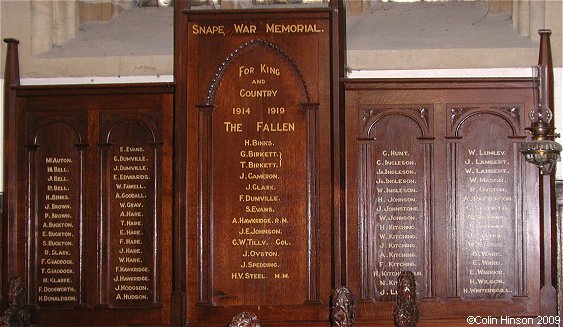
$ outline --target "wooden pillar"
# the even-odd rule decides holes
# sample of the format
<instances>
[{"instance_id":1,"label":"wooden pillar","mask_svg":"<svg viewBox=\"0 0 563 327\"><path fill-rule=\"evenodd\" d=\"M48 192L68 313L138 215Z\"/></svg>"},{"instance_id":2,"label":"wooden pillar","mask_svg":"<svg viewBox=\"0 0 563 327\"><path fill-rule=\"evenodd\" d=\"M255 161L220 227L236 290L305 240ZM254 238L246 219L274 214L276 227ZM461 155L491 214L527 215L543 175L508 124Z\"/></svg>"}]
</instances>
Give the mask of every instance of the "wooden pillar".
<instances>
[{"instance_id":1,"label":"wooden pillar","mask_svg":"<svg viewBox=\"0 0 563 327\"><path fill-rule=\"evenodd\" d=\"M540 270L541 275L540 306L540 310L541 314L550 315L557 315L557 293L556 288L558 287L556 257L557 259L557 227L556 212L555 171L550 175L544 175L540 181L540 204L541 216L543 220L540 224L540 238L541 242L540 259L542 266ZM551 30L539 30L540 40L540 46L538 64L547 66L547 72L545 80L547 87L547 91L544 95L547 99L548 106L552 111L555 117L553 94L553 67L550 42ZM551 127L554 128L554 118L551 121Z\"/></svg>"},{"instance_id":2,"label":"wooden pillar","mask_svg":"<svg viewBox=\"0 0 563 327\"><path fill-rule=\"evenodd\" d=\"M18 50L18 45L19 41L10 38L3 41L7 43L6 62L4 77L4 161L2 198L3 202L2 219L2 223L0 227L0 232L2 236L0 259L2 266L0 273L1 284L0 285L0 293L2 297L2 308L7 304L7 299L3 298L8 288L8 282L10 275L10 271L8 268L8 260L12 257L9 248L7 248L9 233L13 233L16 230L10 224L10 219L15 213L16 172L17 162L15 156L7 156L8 153L16 153L15 149L16 137L16 118L15 116L16 110L15 106L16 100L15 92L10 87L20 85Z\"/></svg>"}]
</instances>

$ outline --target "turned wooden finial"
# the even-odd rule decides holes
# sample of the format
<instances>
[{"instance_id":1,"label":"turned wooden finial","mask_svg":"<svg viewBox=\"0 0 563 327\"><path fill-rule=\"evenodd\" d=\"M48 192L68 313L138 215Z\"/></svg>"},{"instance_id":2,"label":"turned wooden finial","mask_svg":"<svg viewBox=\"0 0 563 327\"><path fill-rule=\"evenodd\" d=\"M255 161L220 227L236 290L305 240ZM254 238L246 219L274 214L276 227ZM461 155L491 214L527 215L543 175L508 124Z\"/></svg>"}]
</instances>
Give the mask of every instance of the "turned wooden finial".
<instances>
[{"instance_id":1,"label":"turned wooden finial","mask_svg":"<svg viewBox=\"0 0 563 327\"><path fill-rule=\"evenodd\" d=\"M397 304L393 312L394 323L396 327L415 327L419 318L419 310L416 304L416 283L414 275L411 271L402 271L398 278L397 287Z\"/></svg>"},{"instance_id":2,"label":"turned wooden finial","mask_svg":"<svg viewBox=\"0 0 563 327\"><path fill-rule=\"evenodd\" d=\"M241 313L234 317L229 325L229 327L261 327L260 322L255 314L250 312L241 312Z\"/></svg>"},{"instance_id":3,"label":"turned wooden finial","mask_svg":"<svg viewBox=\"0 0 563 327\"><path fill-rule=\"evenodd\" d=\"M30 314L28 310L24 308L25 303L25 286L20 278L15 277L10 280L8 297L9 299L9 305L0 318L0 327L30 327Z\"/></svg>"},{"instance_id":4,"label":"turned wooden finial","mask_svg":"<svg viewBox=\"0 0 563 327\"><path fill-rule=\"evenodd\" d=\"M355 308L356 302L354 294L350 290L344 286L332 290L331 301L331 327L354 327L355 312Z\"/></svg>"},{"instance_id":5,"label":"turned wooden finial","mask_svg":"<svg viewBox=\"0 0 563 327\"><path fill-rule=\"evenodd\" d=\"M15 85L19 85L20 81L19 70L19 61L18 48L19 40L12 38L5 38L4 41L7 45L6 59L5 66L4 79L7 86Z\"/></svg>"}]
</instances>

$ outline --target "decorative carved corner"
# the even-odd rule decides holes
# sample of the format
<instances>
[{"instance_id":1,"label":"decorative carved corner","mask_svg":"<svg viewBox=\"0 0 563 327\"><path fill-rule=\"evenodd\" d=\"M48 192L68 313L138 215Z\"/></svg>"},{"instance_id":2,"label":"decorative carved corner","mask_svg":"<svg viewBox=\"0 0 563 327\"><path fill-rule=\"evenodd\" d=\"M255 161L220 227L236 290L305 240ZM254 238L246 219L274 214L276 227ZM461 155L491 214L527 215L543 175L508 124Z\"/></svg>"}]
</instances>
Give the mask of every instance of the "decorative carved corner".
<instances>
[{"instance_id":1,"label":"decorative carved corner","mask_svg":"<svg viewBox=\"0 0 563 327\"><path fill-rule=\"evenodd\" d=\"M419 310L416 304L416 281L413 272L409 271L404 271L399 274L397 285L397 304L393 311L393 315L394 325L397 327L415 327L419 318Z\"/></svg>"},{"instance_id":2,"label":"decorative carved corner","mask_svg":"<svg viewBox=\"0 0 563 327\"><path fill-rule=\"evenodd\" d=\"M415 115L419 117L425 125L427 128L429 125L429 116L428 118L429 108L427 107L411 107L407 108L401 108L399 109L411 111Z\"/></svg>"},{"instance_id":3,"label":"decorative carved corner","mask_svg":"<svg viewBox=\"0 0 563 327\"><path fill-rule=\"evenodd\" d=\"M521 121L521 117L522 107L509 105L510 106L494 106L490 108L493 109L499 110L505 113L511 117L517 122L518 126L520 126L522 122Z\"/></svg>"},{"instance_id":4,"label":"decorative carved corner","mask_svg":"<svg viewBox=\"0 0 563 327\"><path fill-rule=\"evenodd\" d=\"M381 107L372 105L367 105L359 109L359 123L361 134L361 138L369 137L369 132L373 125L381 118L390 114L395 114L408 117L413 120L419 125L425 136L429 133L430 121L430 116L431 105L425 105L395 106L386 105L385 107Z\"/></svg>"},{"instance_id":5,"label":"decorative carved corner","mask_svg":"<svg viewBox=\"0 0 563 327\"><path fill-rule=\"evenodd\" d=\"M375 108L367 107L361 109L361 115L362 129L365 128L366 125L370 118L374 116L376 112Z\"/></svg>"},{"instance_id":6,"label":"decorative carved corner","mask_svg":"<svg viewBox=\"0 0 563 327\"><path fill-rule=\"evenodd\" d=\"M241 312L241 313L234 317L229 325L229 327L261 327L260 322L256 315L254 313L248 312Z\"/></svg>"},{"instance_id":7,"label":"decorative carved corner","mask_svg":"<svg viewBox=\"0 0 563 327\"><path fill-rule=\"evenodd\" d=\"M469 110L473 109L477 109L479 107L453 107L451 108L450 109L450 130L453 131L455 130L455 126L456 126L459 119L463 114Z\"/></svg>"},{"instance_id":8,"label":"decorative carved corner","mask_svg":"<svg viewBox=\"0 0 563 327\"><path fill-rule=\"evenodd\" d=\"M354 327L356 301L355 296L346 286L342 286L338 288L333 290L331 296L331 312L330 321L332 327Z\"/></svg>"},{"instance_id":9,"label":"decorative carved corner","mask_svg":"<svg viewBox=\"0 0 563 327\"><path fill-rule=\"evenodd\" d=\"M13 277L9 283L9 290L8 297L9 301L8 308L4 312L0 318L0 327L26 327L30 326L30 314L28 309L24 308L25 302L25 285L20 277Z\"/></svg>"},{"instance_id":10,"label":"decorative carved corner","mask_svg":"<svg viewBox=\"0 0 563 327\"><path fill-rule=\"evenodd\" d=\"M449 108L450 120L450 130L454 135L456 130L459 126L462 120L473 112L477 110L489 113L497 112L514 127L516 131L522 129L522 119L523 105L517 105L509 104L493 105L483 104L476 106L454 106Z\"/></svg>"}]
</instances>

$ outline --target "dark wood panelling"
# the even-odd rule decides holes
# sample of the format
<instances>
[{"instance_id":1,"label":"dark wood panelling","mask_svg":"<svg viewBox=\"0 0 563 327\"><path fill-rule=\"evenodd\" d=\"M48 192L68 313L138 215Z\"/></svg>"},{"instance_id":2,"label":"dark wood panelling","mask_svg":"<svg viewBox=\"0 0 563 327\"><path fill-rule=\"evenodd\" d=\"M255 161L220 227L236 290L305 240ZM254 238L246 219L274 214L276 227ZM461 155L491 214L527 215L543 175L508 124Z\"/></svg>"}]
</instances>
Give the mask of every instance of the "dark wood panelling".
<instances>
[{"instance_id":1,"label":"dark wood panelling","mask_svg":"<svg viewBox=\"0 0 563 327\"><path fill-rule=\"evenodd\" d=\"M365 324L384 323L392 310L393 288L387 289L388 285L396 283L396 271L409 270L415 272L422 324L438 325L437 319L460 319L456 324L464 324L468 315L495 315L526 316L539 314L539 230L536 186L538 182L537 170L524 161L519 151L521 142L525 140L526 117L533 104L533 83L528 80L466 80L358 80L346 82L346 97L347 223L349 288L360 296L358 320Z\"/></svg>"},{"instance_id":2,"label":"dark wood panelling","mask_svg":"<svg viewBox=\"0 0 563 327\"><path fill-rule=\"evenodd\" d=\"M523 158L520 152L520 144L526 137L522 120L524 104L491 104L475 103L470 105L464 104L449 104L445 107L449 117L447 168L449 184L448 188L449 236L449 266L448 296L466 299L489 299L502 298L509 299L514 296L524 296L528 293L525 287L526 256L524 254L525 222L522 202L525 197L524 190L527 184L523 171Z\"/></svg>"},{"instance_id":3,"label":"dark wood panelling","mask_svg":"<svg viewBox=\"0 0 563 327\"><path fill-rule=\"evenodd\" d=\"M432 108L428 105L408 106L391 106L361 105L357 119L359 128L357 140L359 164L358 173L359 189L363 190L358 201L359 207L358 228L361 263L360 272L362 283L359 296L363 300L395 301L396 292L396 280L401 271L408 270L412 271L418 279L418 291L421 297L428 297L431 292L431 273L430 239L427 235L432 235L431 225L432 148L433 144L432 129L429 118L433 116Z\"/></svg>"},{"instance_id":4,"label":"dark wood panelling","mask_svg":"<svg viewBox=\"0 0 563 327\"><path fill-rule=\"evenodd\" d=\"M5 193L0 193L3 204L2 286L12 277L24 277L27 288L26 301L31 309L33 323L45 326L78 325L105 326L223 326L241 311L253 311L266 326L327 326L330 290L345 283L357 296L356 321L359 326L392 326L398 272L411 269L416 276L421 326L467 326L467 316L491 317L489 325L501 316L534 317L541 314L541 303L555 304L555 296L540 297L540 289L556 276L549 252L555 255L554 236L561 235L560 223L556 235L540 229L540 201L555 204L538 196L539 181L536 168L524 162L519 151L533 98L534 83L529 79L492 79L344 80L344 2L332 1L332 9L205 11L185 11L188 0L175 1L175 79L180 88L165 84L55 86L19 86L17 63L12 62L7 70ZM549 47L543 34L541 61L548 62ZM10 41L9 57L14 57L14 40Z\"/></svg>"},{"instance_id":5,"label":"dark wood panelling","mask_svg":"<svg viewBox=\"0 0 563 327\"><path fill-rule=\"evenodd\" d=\"M138 85L26 87L17 87L17 132L15 145L18 170L16 183L8 188L18 195L16 213L6 218L15 227L15 237L8 237L7 244L23 250L14 254L12 276L25 277L27 289L26 302L32 305L32 322L55 326L86 321L92 325L140 324L156 326L169 325L172 271L172 189L172 87L162 84Z\"/></svg>"}]
</instances>

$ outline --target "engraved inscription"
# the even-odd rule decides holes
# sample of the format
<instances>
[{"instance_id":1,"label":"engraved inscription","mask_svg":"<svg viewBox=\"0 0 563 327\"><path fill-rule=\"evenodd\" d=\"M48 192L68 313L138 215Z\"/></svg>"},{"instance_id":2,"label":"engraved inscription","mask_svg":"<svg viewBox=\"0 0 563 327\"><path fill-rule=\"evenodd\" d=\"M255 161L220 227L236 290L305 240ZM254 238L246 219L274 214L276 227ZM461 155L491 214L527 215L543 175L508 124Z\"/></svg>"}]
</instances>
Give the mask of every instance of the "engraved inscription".
<instances>
[{"instance_id":1,"label":"engraved inscription","mask_svg":"<svg viewBox=\"0 0 563 327\"><path fill-rule=\"evenodd\" d=\"M462 296L468 298L477 298L495 296L513 292L513 287L508 276L512 276L511 267L507 260L510 253L505 250L512 248L510 235L505 232L512 230L513 198L512 184L513 180L510 162L511 155L506 146L497 148L489 147L487 149L467 148L463 154L463 169L461 173L468 182L461 197L461 205L465 207L467 213L461 225L466 232L461 235L465 250L460 260L466 260L467 269L462 277Z\"/></svg>"},{"instance_id":2,"label":"engraved inscription","mask_svg":"<svg viewBox=\"0 0 563 327\"><path fill-rule=\"evenodd\" d=\"M462 131L464 136L463 141L457 145L457 163L456 192L458 252L458 293L464 299L485 299L509 297L516 293L515 282L518 270L516 262L518 255L518 238L514 237L518 218L515 191L514 145L507 136L512 134L511 128L499 118L494 117L483 122L471 119L464 123ZM488 140L483 143L481 130L488 130Z\"/></svg>"},{"instance_id":3,"label":"engraved inscription","mask_svg":"<svg viewBox=\"0 0 563 327\"><path fill-rule=\"evenodd\" d=\"M373 164L367 170L368 175L366 188L370 191L365 191L369 196L362 207L368 210L366 225L368 235L366 239L367 251L370 255L371 276L374 290L371 295L366 295L382 301L391 301L395 299L397 278L402 271L412 271L419 282L420 294L425 294L426 288L425 280L427 273L427 251L426 228L429 217L425 195L427 191L425 187L429 176L425 166L425 144L420 143L416 138L420 131L419 123L412 118L401 115L388 115L379 120L372 128L375 140L367 146L361 145L364 151L369 151L363 155L364 161L360 165ZM401 137L392 131L401 130Z\"/></svg>"},{"instance_id":4,"label":"engraved inscription","mask_svg":"<svg viewBox=\"0 0 563 327\"><path fill-rule=\"evenodd\" d=\"M286 81L295 78L293 70L276 52L257 49L255 53L236 61L225 75L225 79L231 81L231 90L219 88L218 96L225 103L213 112L214 137L219 143L213 145L222 149L221 154L213 157L214 168L213 175L216 180L214 198L214 211L217 240L215 244L217 252L227 251L226 257L219 260L217 272L223 274L218 280L216 287L224 292L232 292L237 295L231 300L227 297L217 300L222 303L264 304L269 303L300 303L305 296L299 292L280 298L274 295L285 293L287 282L304 283L306 257L303 249L306 237L306 183L305 124L305 111L301 108L299 99L304 94L294 85L288 85ZM271 291L261 294L241 294L241 289L261 289L267 286ZM228 188L231 192L221 192Z\"/></svg>"},{"instance_id":5,"label":"engraved inscription","mask_svg":"<svg viewBox=\"0 0 563 327\"><path fill-rule=\"evenodd\" d=\"M111 283L110 300L117 307L142 306L149 304L153 298L153 263L154 215L153 211L156 204L153 196L154 192L154 157L153 148L147 144L150 140L146 135L147 130L138 123L125 123L124 129L129 133L117 133L113 136L115 140L111 150L109 173L111 177L110 189L111 217L111 262L110 273Z\"/></svg>"},{"instance_id":6,"label":"engraved inscription","mask_svg":"<svg viewBox=\"0 0 563 327\"><path fill-rule=\"evenodd\" d=\"M421 186L417 165L421 162L420 157L411 150L387 148L378 152L376 162L376 180L377 204L375 209L376 219L376 241L378 245L376 255L376 267L373 273L377 283L378 295L385 300L396 294L396 280L401 271L410 270L417 276L422 276L423 270L421 264L423 257L422 251L424 242L420 232L423 228L421 195L424 191Z\"/></svg>"},{"instance_id":7,"label":"engraved inscription","mask_svg":"<svg viewBox=\"0 0 563 327\"><path fill-rule=\"evenodd\" d=\"M67 157L46 157L42 165L47 181L43 191L45 203L40 220L39 233L41 248L38 269L38 303L53 302L77 302L76 276L76 264L75 260L76 254L77 236L75 232L74 205L72 199L76 190L71 181L70 175L73 169L73 158Z\"/></svg>"}]
</instances>

